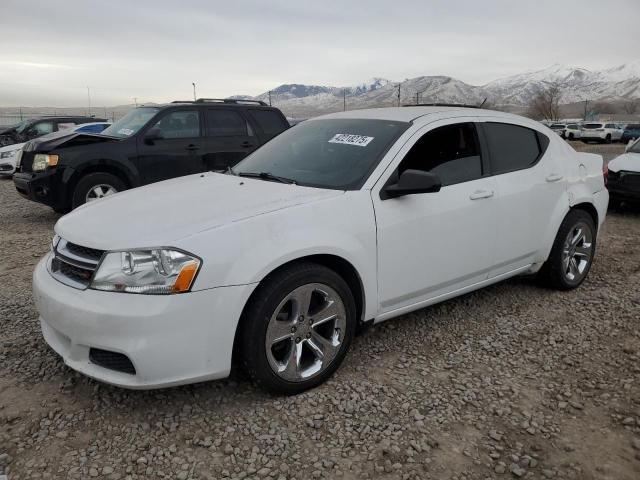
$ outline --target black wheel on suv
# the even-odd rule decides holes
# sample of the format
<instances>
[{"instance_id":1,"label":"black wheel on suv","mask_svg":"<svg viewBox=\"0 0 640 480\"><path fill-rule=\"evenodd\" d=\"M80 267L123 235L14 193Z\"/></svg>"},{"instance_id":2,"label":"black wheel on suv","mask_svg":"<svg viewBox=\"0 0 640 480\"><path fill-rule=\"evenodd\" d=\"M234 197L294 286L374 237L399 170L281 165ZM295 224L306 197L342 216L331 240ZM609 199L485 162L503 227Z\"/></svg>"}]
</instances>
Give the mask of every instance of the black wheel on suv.
<instances>
[{"instance_id":1,"label":"black wheel on suv","mask_svg":"<svg viewBox=\"0 0 640 480\"><path fill-rule=\"evenodd\" d=\"M568 139L572 141L573 139L574 141L574 135L573 133L569 133L568 138Z\"/></svg>"},{"instance_id":2,"label":"black wheel on suv","mask_svg":"<svg viewBox=\"0 0 640 480\"><path fill-rule=\"evenodd\" d=\"M127 189L126 184L119 178L113 174L102 172L94 172L86 175L79 180L73 192L72 207L74 209L84 204Z\"/></svg>"},{"instance_id":3,"label":"black wheel on suv","mask_svg":"<svg viewBox=\"0 0 640 480\"><path fill-rule=\"evenodd\" d=\"M611 134L607 134L606 137L605 142L608 144L612 143L612 139Z\"/></svg>"},{"instance_id":4,"label":"black wheel on suv","mask_svg":"<svg viewBox=\"0 0 640 480\"><path fill-rule=\"evenodd\" d=\"M559 229L549 256L539 273L539 278L545 285L562 290L569 290L578 287L584 280L590 270L596 247L596 228L592 217L583 210L571 210L564 219Z\"/></svg>"},{"instance_id":5,"label":"black wheel on suv","mask_svg":"<svg viewBox=\"0 0 640 480\"><path fill-rule=\"evenodd\" d=\"M267 391L280 394L296 394L320 384L330 377L340 365L346 355L355 332L357 322L355 300L347 283L334 271L324 266L312 263L301 263L277 272L260 285L243 312L239 333L239 350L245 370L256 383Z\"/></svg>"}]
</instances>

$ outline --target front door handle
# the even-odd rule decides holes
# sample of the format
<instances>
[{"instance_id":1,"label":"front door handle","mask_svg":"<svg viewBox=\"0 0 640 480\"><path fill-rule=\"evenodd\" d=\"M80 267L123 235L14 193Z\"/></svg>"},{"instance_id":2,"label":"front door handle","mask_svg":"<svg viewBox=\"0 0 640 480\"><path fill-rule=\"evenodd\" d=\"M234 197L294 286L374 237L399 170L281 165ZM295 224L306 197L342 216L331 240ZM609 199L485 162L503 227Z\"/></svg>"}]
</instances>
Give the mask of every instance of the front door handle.
<instances>
[{"instance_id":1,"label":"front door handle","mask_svg":"<svg viewBox=\"0 0 640 480\"><path fill-rule=\"evenodd\" d=\"M200 147L196 145L192 144L189 144L186 148L187 151L194 151L199 150Z\"/></svg>"},{"instance_id":2,"label":"front door handle","mask_svg":"<svg viewBox=\"0 0 640 480\"><path fill-rule=\"evenodd\" d=\"M552 173L546 177L546 181L549 182L555 182L559 181L563 179L563 175L559 174Z\"/></svg>"},{"instance_id":3,"label":"front door handle","mask_svg":"<svg viewBox=\"0 0 640 480\"><path fill-rule=\"evenodd\" d=\"M476 200L488 198L493 197L494 193L494 191L490 190L477 190L468 197L472 200Z\"/></svg>"}]
</instances>

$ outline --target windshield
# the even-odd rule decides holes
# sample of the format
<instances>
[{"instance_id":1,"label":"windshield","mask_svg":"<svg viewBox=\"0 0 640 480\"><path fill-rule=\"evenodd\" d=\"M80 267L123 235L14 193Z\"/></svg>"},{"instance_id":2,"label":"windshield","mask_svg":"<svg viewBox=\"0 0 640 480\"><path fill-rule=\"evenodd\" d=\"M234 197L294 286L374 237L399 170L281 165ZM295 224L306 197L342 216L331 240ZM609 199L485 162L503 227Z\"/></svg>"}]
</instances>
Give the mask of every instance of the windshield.
<instances>
[{"instance_id":1,"label":"windshield","mask_svg":"<svg viewBox=\"0 0 640 480\"><path fill-rule=\"evenodd\" d=\"M22 133L31 122L32 121L30 118L19 123L13 127L16 131L18 133Z\"/></svg>"},{"instance_id":2,"label":"windshield","mask_svg":"<svg viewBox=\"0 0 640 480\"><path fill-rule=\"evenodd\" d=\"M330 189L351 190L360 188L369 175L395 140L409 127L410 123L381 120L358 119L327 119L303 122L287 130L264 145L233 168L235 174L266 173L293 181L298 184Z\"/></svg>"},{"instance_id":3,"label":"windshield","mask_svg":"<svg viewBox=\"0 0 640 480\"><path fill-rule=\"evenodd\" d=\"M124 138L128 138L136 133L158 112L159 108L147 107L142 107L140 108L136 108L130 111L123 117L101 132L102 135Z\"/></svg>"},{"instance_id":4,"label":"windshield","mask_svg":"<svg viewBox=\"0 0 640 480\"><path fill-rule=\"evenodd\" d=\"M627 150L627 152L636 153L640 153L640 139L637 139Z\"/></svg>"},{"instance_id":5,"label":"windshield","mask_svg":"<svg viewBox=\"0 0 640 480\"><path fill-rule=\"evenodd\" d=\"M636 124L631 124L626 126L626 130L640 130L640 125Z\"/></svg>"}]
</instances>

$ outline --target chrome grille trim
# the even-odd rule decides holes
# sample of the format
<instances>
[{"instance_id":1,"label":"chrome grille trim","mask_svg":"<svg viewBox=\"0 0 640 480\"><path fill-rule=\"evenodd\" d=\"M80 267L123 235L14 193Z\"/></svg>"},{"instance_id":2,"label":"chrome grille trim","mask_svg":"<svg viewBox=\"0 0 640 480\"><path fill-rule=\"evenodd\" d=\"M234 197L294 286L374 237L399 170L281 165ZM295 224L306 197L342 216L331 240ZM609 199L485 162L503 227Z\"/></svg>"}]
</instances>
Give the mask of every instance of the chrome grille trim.
<instances>
[{"instance_id":1,"label":"chrome grille trim","mask_svg":"<svg viewBox=\"0 0 640 480\"><path fill-rule=\"evenodd\" d=\"M48 264L50 274L57 280L66 285L78 289L86 289L89 285L104 253L103 251L80 246L71 243L61 238L60 239L54 250L51 258Z\"/></svg>"}]
</instances>

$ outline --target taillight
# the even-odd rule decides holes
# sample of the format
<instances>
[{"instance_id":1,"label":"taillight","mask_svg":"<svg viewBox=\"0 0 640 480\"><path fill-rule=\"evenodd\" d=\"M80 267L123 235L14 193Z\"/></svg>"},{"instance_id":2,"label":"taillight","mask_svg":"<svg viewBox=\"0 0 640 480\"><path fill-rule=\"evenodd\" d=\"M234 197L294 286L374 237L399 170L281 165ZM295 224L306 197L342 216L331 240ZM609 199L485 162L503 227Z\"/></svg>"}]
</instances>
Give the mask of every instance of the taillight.
<instances>
[{"instance_id":1,"label":"taillight","mask_svg":"<svg viewBox=\"0 0 640 480\"><path fill-rule=\"evenodd\" d=\"M608 181L608 176L609 172L608 165L606 162L603 162L603 167L602 167L604 183L606 185Z\"/></svg>"}]
</instances>

